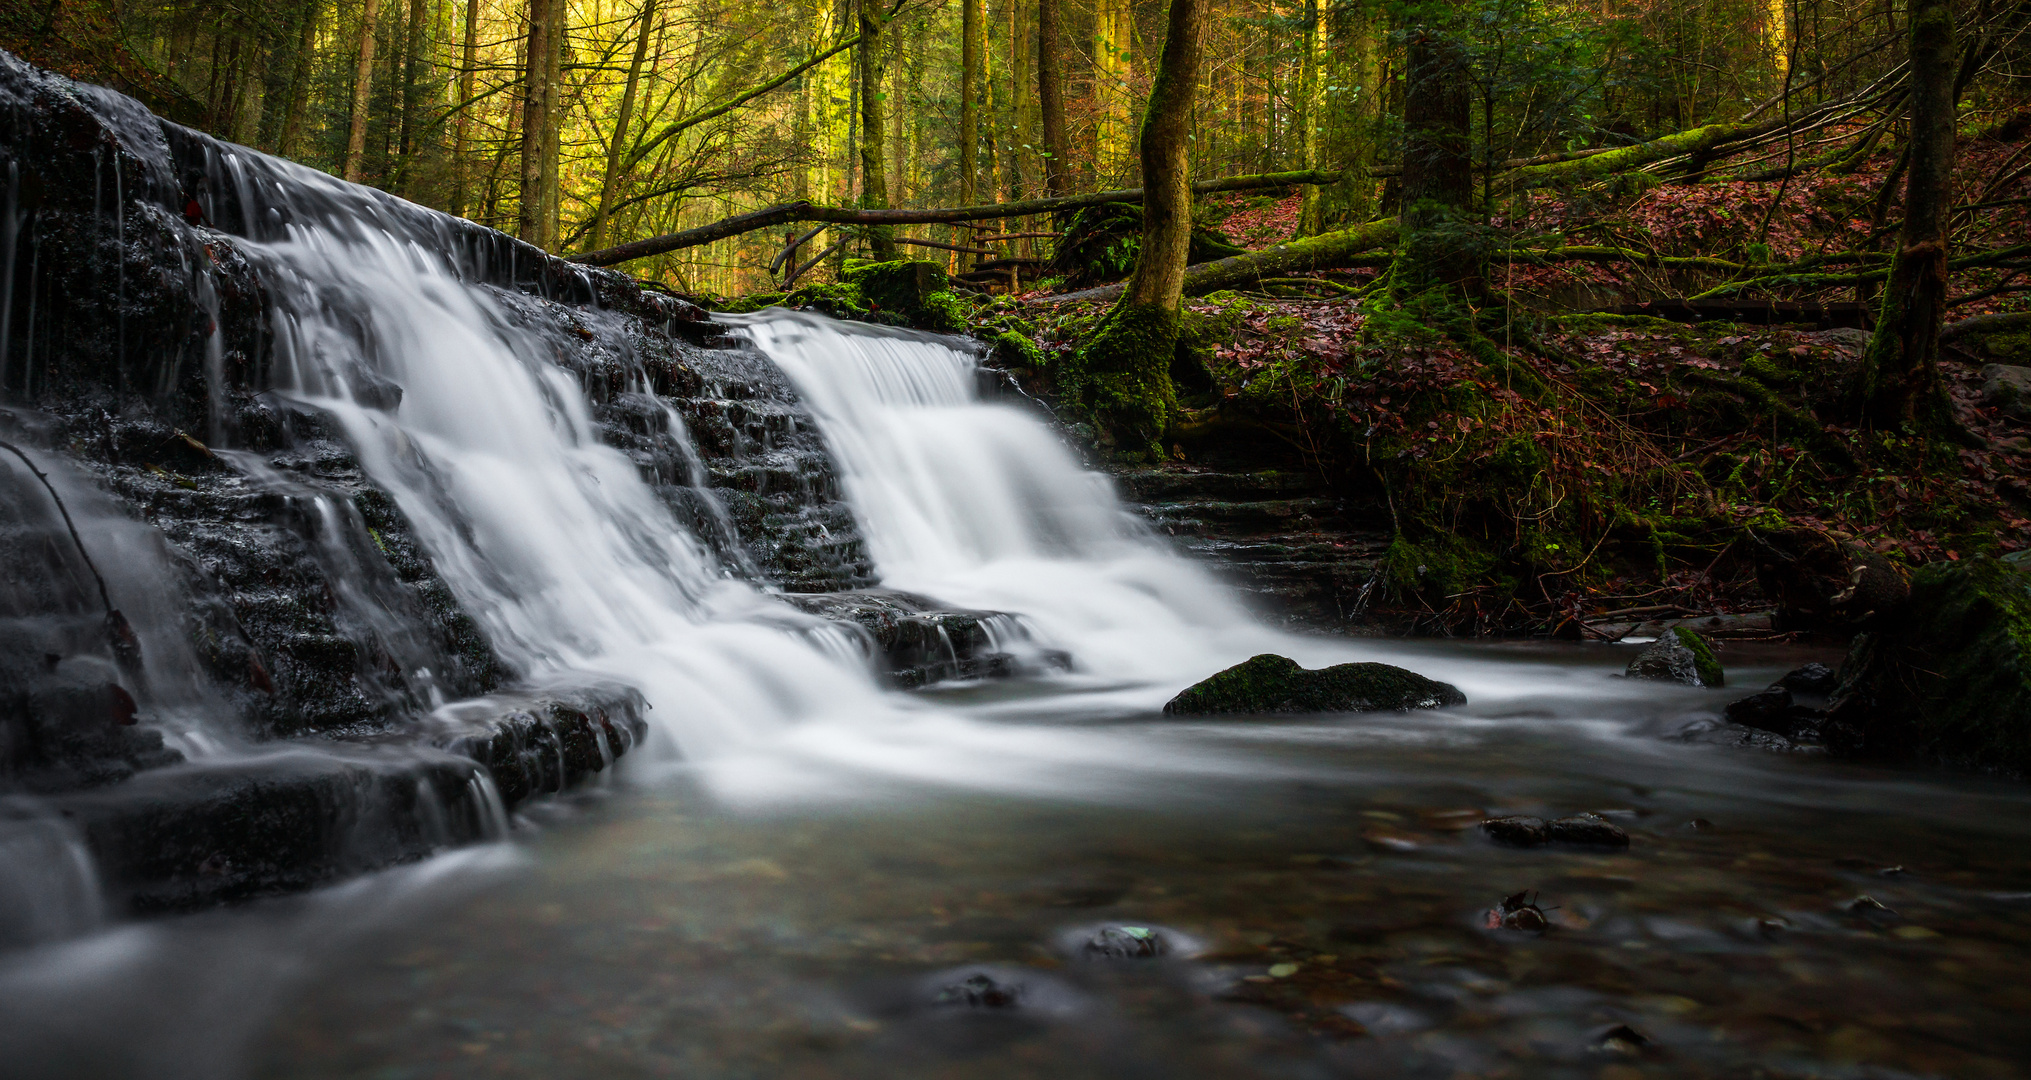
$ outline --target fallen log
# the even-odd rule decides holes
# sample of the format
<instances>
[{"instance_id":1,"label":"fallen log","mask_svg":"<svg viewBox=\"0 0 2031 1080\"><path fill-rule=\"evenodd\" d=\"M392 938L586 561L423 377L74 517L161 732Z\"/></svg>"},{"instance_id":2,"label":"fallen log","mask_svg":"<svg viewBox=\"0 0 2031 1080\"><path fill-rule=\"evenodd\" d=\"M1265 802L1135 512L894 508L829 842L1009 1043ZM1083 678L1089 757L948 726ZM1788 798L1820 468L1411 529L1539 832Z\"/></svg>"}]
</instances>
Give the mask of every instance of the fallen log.
<instances>
[{"instance_id":1,"label":"fallen log","mask_svg":"<svg viewBox=\"0 0 2031 1080\"><path fill-rule=\"evenodd\" d=\"M1972 334L2006 332L2021 329L2031 329L2031 311L2022 311L1972 316L1946 325L1941 330L1941 341L1948 341Z\"/></svg>"},{"instance_id":2,"label":"fallen log","mask_svg":"<svg viewBox=\"0 0 2031 1080\"><path fill-rule=\"evenodd\" d=\"M588 265L607 266L703 244L751 231L796 222L822 222L865 225L899 225L961 222L1042 214L1116 202L1141 202L1143 189L1135 188L967 207L918 209L861 209L825 206L807 202L790 203L735 216L697 228L649 238L570 257L570 261ZM1299 184L1328 185L1337 182L1339 174L1315 169L1239 176L1194 183L1195 194L1294 186Z\"/></svg>"},{"instance_id":3,"label":"fallen log","mask_svg":"<svg viewBox=\"0 0 2031 1080\"><path fill-rule=\"evenodd\" d=\"M1367 253L1392 246L1398 237L1398 221L1387 218L1345 230L1289 241L1266 249L1187 267L1184 285L1185 295L1203 295L1221 290L1253 286L1267 279L1282 278L1308 271L1342 266ZM1125 286L1116 284L1061 295L1037 298L1033 302L1054 302L1116 299Z\"/></svg>"}]
</instances>

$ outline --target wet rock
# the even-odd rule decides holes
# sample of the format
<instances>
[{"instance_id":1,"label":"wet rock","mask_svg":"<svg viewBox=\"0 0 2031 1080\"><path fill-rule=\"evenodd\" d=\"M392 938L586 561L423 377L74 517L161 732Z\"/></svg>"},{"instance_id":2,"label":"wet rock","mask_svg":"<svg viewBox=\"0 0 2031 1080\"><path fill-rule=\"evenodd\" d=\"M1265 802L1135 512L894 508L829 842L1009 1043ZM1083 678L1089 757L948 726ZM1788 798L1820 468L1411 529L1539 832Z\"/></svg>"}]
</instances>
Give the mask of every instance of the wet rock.
<instances>
[{"instance_id":1,"label":"wet rock","mask_svg":"<svg viewBox=\"0 0 2031 1080\"><path fill-rule=\"evenodd\" d=\"M940 988L935 997L935 1003L943 1006L990 1010L1009 1010L1020 1007L1024 994L1024 986L1020 983L1008 980L998 980L985 973L974 973L963 980Z\"/></svg>"},{"instance_id":2,"label":"wet rock","mask_svg":"<svg viewBox=\"0 0 2031 1080\"><path fill-rule=\"evenodd\" d=\"M1840 756L1935 762L2031 775L2031 559L1978 557L1924 565L1912 576L1909 599L1896 621L1856 637L1845 660L1822 732L1829 749Z\"/></svg>"},{"instance_id":3,"label":"wet rock","mask_svg":"<svg viewBox=\"0 0 2031 1080\"><path fill-rule=\"evenodd\" d=\"M1164 935L1155 928L1130 925L1110 925L1099 928L1084 941L1079 950L1080 957L1087 959L1145 959L1164 956L1170 951Z\"/></svg>"},{"instance_id":4,"label":"wet rock","mask_svg":"<svg viewBox=\"0 0 2031 1080\"><path fill-rule=\"evenodd\" d=\"M93 855L110 902L133 913L184 911L219 903L303 890L497 834L502 824L500 806L488 796L482 769L468 758L432 753L339 753L292 750L262 756L150 771L120 784L52 798L52 807L77 825Z\"/></svg>"},{"instance_id":5,"label":"wet rock","mask_svg":"<svg viewBox=\"0 0 2031 1080\"><path fill-rule=\"evenodd\" d=\"M1539 847L1554 843L1585 847L1608 848L1627 848L1630 840L1624 830L1596 814L1581 813L1549 821L1535 817L1517 816L1491 819L1482 823L1483 832L1496 843L1514 847Z\"/></svg>"},{"instance_id":6,"label":"wet rock","mask_svg":"<svg viewBox=\"0 0 2031 1080\"><path fill-rule=\"evenodd\" d=\"M593 685L534 693L509 693L455 703L433 712L429 725L434 745L487 766L505 808L512 809L534 796L568 790L607 768L647 737L646 702L638 690L623 685Z\"/></svg>"},{"instance_id":7,"label":"wet rock","mask_svg":"<svg viewBox=\"0 0 2031 1080\"><path fill-rule=\"evenodd\" d=\"M1683 742L1740 749L1754 749L1778 752L1792 751L1800 748L1786 736L1756 728L1708 718L1695 720L1678 729L1673 737Z\"/></svg>"},{"instance_id":8,"label":"wet rock","mask_svg":"<svg viewBox=\"0 0 2031 1080\"><path fill-rule=\"evenodd\" d=\"M1399 711L1465 704L1465 696L1456 688L1395 666L1377 663L1350 663L1307 671L1291 659L1264 653L1218 673L1178 694L1163 708L1166 715Z\"/></svg>"},{"instance_id":9,"label":"wet rock","mask_svg":"<svg viewBox=\"0 0 2031 1080\"><path fill-rule=\"evenodd\" d=\"M1489 838L1499 844L1516 847L1538 847L1550 843L1550 835L1546 822L1537 817L1513 816L1488 820L1482 823L1482 829Z\"/></svg>"},{"instance_id":10,"label":"wet rock","mask_svg":"<svg viewBox=\"0 0 2031 1080\"><path fill-rule=\"evenodd\" d=\"M1773 688L1782 688L1794 694L1831 695L1838 681L1837 672L1823 663L1811 662L1789 672L1773 684Z\"/></svg>"},{"instance_id":11,"label":"wet rock","mask_svg":"<svg viewBox=\"0 0 2031 1080\"><path fill-rule=\"evenodd\" d=\"M1549 822L1546 828L1551 842L1578 846L1608 848L1627 848L1631 841L1624 830L1596 814L1581 813Z\"/></svg>"},{"instance_id":12,"label":"wet rock","mask_svg":"<svg viewBox=\"0 0 2031 1080\"><path fill-rule=\"evenodd\" d=\"M1589 1049L1597 1053L1625 1057L1641 1056L1652 1044L1651 1040L1625 1024L1615 1026L1595 1037L1589 1044Z\"/></svg>"},{"instance_id":13,"label":"wet rock","mask_svg":"<svg viewBox=\"0 0 2031 1080\"><path fill-rule=\"evenodd\" d=\"M1632 660L1624 675L1630 678L1675 682L1692 686L1719 687L1725 685L1723 669L1710 644L1696 632L1683 627L1674 627Z\"/></svg>"},{"instance_id":14,"label":"wet rock","mask_svg":"<svg viewBox=\"0 0 2031 1080\"><path fill-rule=\"evenodd\" d=\"M1484 914L1484 927L1493 930L1510 930L1535 936L1544 934L1549 928L1549 923L1545 910L1537 904L1535 896L1527 891L1511 894Z\"/></svg>"},{"instance_id":15,"label":"wet rock","mask_svg":"<svg viewBox=\"0 0 2031 1080\"><path fill-rule=\"evenodd\" d=\"M1791 690L1781 684L1731 703L1724 710L1725 717L1731 723L1779 735L1793 742L1816 739L1825 715L1823 711L1796 704Z\"/></svg>"},{"instance_id":16,"label":"wet rock","mask_svg":"<svg viewBox=\"0 0 2031 1080\"><path fill-rule=\"evenodd\" d=\"M958 608L921 596L885 588L782 596L783 601L810 614L852 626L863 635L863 644L889 684L911 690L942 681L1007 677L1070 669L1071 657L1065 652L1037 647L1022 620L1004 613Z\"/></svg>"},{"instance_id":17,"label":"wet rock","mask_svg":"<svg viewBox=\"0 0 2031 1080\"><path fill-rule=\"evenodd\" d=\"M1985 404L1995 407L2007 415L2019 419L2031 419L2031 367L2001 364L1988 364L1981 368L1982 399Z\"/></svg>"}]
</instances>

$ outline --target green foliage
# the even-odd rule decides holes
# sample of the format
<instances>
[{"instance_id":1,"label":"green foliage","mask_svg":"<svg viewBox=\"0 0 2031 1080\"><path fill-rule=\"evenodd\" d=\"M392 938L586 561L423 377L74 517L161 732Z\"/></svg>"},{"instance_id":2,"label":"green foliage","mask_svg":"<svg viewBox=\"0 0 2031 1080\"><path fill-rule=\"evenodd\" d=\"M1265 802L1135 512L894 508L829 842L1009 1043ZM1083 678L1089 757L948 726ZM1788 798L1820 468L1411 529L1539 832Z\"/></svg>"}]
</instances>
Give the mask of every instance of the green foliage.
<instances>
[{"instance_id":1,"label":"green foliage","mask_svg":"<svg viewBox=\"0 0 2031 1080\"><path fill-rule=\"evenodd\" d=\"M1056 244L1054 256L1047 270L1069 286L1080 287L1123 279L1131 273L1139 256L1143 224L1142 207L1133 203L1107 203L1078 210ZM1196 264L1245 252L1215 229L1195 224L1188 261Z\"/></svg>"}]
</instances>

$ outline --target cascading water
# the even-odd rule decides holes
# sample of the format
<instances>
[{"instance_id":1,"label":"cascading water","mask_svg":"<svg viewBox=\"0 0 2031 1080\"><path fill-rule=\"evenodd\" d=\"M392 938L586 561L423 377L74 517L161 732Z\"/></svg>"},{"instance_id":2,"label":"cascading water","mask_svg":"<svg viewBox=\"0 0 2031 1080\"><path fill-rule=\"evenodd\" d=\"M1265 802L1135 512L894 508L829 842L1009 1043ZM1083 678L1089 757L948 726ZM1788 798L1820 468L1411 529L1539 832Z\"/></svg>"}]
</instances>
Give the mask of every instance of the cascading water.
<instances>
[{"instance_id":1,"label":"cascading water","mask_svg":"<svg viewBox=\"0 0 2031 1080\"><path fill-rule=\"evenodd\" d=\"M1204 569L1174 554L1119 502L1105 476L1083 469L1063 440L1028 408L981 399L979 358L962 339L844 324L812 314L774 311L735 321L789 375L818 418L885 584L981 608L1020 613L1044 642L1070 650L1083 672L1162 685L1196 677L1273 640Z\"/></svg>"}]
</instances>

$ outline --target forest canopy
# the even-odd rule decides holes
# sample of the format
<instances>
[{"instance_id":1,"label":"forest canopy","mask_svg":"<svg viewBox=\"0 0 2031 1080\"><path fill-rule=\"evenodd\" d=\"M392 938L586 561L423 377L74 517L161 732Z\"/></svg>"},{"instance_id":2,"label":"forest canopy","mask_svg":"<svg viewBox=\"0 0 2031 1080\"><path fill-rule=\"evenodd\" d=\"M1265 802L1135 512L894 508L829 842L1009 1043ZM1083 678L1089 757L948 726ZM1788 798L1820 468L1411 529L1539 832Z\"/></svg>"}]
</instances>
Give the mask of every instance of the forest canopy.
<instances>
[{"instance_id":1,"label":"forest canopy","mask_svg":"<svg viewBox=\"0 0 2031 1080\"><path fill-rule=\"evenodd\" d=\"M989 203L1139 184L1136 131L1164 39L1162 0L797 0L777 6L715 0L118 0L9 3L3 43L32 60L130 92L181 122L504 229L565 255L673 232L782 202L925 207ZM1399 195L1409 33L1436 20L1451 26L1468 73L1473 160L1492 220L1506 163L1625 146L1708 125L1768 120L1850 101L1863 138L1877 139L1890 111L1866 98L1900 70L1906 5L1896 0L1484 0L1437 4L1388 0L1212 0L1203 7L1205 43L1189 121L1195 178L1321 168L1341 178L1298 199L1292 231L1321 232L1370 220ZM735 295L769 287L780 235L729 238L632 264L631 271L687 291ZM1849 145L1818 135L1769 144L1760 161L1767 172ZM1053 232L1052 223L1016 222L1004 228L934 227L918 236L969 249L991 234ZM1043 236L987 242L1014 256L1049 255ZM2006 18L2013 4L1965 3L1969 24ZM918 249L956 266L963 252ZM1993 107L1979 92L1964 108Z\"/></svg>"}]
</instances>

